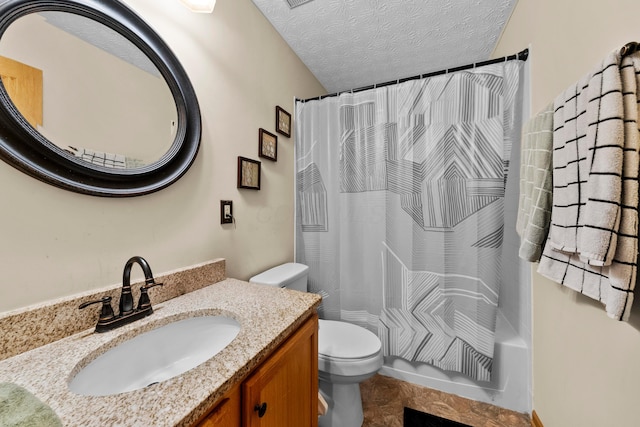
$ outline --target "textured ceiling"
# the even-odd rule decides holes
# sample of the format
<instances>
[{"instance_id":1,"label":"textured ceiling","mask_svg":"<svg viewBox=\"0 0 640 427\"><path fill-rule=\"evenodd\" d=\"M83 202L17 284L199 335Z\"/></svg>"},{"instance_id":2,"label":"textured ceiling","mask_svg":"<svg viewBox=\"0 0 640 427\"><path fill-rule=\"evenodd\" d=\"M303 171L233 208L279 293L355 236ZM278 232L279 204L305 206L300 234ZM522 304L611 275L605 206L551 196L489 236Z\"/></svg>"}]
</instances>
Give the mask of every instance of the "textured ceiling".
<instances>
[{"instance_id":1,"label":"textured ceiling","mask_svg":"<svg viewBox=\"0 0 640 427\"><path fill-rule=\"evenodd\" d=\"M137 47L125 37L112 29L93 20L77 14L52 11L44 11L39 13L48 23L112 55L157 77L161 77L160 72L147 56Z\"/></svg>"},{"instance_id":2,"label":"textured ceiling","mask_svg":"<svg viewBox=\"0 0 640 427\"><path fill-rule=\"evenodd\" d=\"M329 93L346 90L481 61L488 60L517 0L315 0L290 9L286 0L252 0L326 89Z\"/></svg>"}]
</instances>

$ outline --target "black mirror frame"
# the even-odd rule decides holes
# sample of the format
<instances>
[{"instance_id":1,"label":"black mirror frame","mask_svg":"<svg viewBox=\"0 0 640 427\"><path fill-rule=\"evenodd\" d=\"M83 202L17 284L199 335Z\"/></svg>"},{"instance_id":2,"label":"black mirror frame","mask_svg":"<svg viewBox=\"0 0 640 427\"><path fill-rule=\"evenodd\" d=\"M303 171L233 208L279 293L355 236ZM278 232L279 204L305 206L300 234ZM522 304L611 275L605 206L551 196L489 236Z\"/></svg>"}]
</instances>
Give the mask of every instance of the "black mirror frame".
<instances>
[{"instance_id":1,"label":"black mirror frame","mask_svg":"<svg viewBox=\"0 0 640 427\"><path fill-rule=\"evenodd\" d=\"M9 0L0 4L0 39L10 24L24 15L44 11L68 12L83 16L103 24L124 36L141 50L156 66L168 85L176 103L177 115L177 127L176 138L167 153L160 159L152 164L134 169L112 169L83 162L51 143L28 123L11 102L4 85L0 82L0 158L28 175L55 186L71 191L95 196L114 197L126 197L143 195L165 188L183 176L195 160L199 147L201 135L201 115L195 92L183 67L170 49L155 31L130 9L116 0Z\"/></svg>"}]
</instances>

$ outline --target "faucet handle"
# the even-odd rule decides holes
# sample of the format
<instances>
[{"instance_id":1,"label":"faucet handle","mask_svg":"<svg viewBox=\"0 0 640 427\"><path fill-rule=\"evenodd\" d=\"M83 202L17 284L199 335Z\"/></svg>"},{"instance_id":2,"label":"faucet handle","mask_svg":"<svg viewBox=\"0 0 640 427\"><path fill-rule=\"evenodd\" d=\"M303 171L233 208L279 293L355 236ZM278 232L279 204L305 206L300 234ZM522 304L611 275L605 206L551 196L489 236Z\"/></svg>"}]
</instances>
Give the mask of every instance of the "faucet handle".
<instances>
[{"instance_id":1,"label":"faucet handle","mask_svg":"<svg viewBox=\"0 0 640 427\"><path fill-rule=\"evenodd\" d=\"M141 293L140 294L137 310L144 310L148 309L152 312L150 299L147 291L151 288L157 286L163 286L163 283L157 283L153 282L140 288Z\"/></svg>"},{"instance_id":2,"label":"faucet handle","mask_svg":"<svg viewBox=\"0 0 640 427\"><path fill-rule=\"evenodd\" d=\"M115 316L111 304L112 297L107 296L97 300L91 301L83 303L79 305L79 309L83 309L90 305L98 303L102 303L101 313L98 322L98 324L112 320Z\"/></svg>"}]
</instances>

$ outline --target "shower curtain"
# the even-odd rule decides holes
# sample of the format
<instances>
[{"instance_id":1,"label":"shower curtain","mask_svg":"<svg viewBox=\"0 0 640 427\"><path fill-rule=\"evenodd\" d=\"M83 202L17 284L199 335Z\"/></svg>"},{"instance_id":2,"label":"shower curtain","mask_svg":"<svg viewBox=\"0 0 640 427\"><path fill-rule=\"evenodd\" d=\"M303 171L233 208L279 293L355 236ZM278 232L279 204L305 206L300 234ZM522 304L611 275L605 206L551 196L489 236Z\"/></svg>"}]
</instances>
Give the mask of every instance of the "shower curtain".
<instances>
[{"instance_id":1,"label":"shower curtain","mask_svg":"<svg viewBox=\"0 0 640 427\"><path fill-rule=\"evenodd\" d=\"M385 355L431 364L444 370L460 372L476 380L490 381L499 292L501 285L501 259L505 186L513 140L520 137L522 61L508 62L311 101L296 102L296 261L309 265L309 290L324 295L320 314L327 319L340 319L364 326L380 337Z\"/></svg>"}]
</instances>

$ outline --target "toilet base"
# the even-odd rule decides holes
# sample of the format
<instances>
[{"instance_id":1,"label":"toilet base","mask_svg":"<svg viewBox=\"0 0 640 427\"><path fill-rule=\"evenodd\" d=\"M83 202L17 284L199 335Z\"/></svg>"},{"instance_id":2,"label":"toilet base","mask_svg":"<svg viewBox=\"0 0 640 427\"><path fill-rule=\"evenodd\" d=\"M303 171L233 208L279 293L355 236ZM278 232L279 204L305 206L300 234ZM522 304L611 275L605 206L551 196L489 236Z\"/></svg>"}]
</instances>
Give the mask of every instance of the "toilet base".
<instances>
[{"instance_id":1,"label":"toilet base","mask_svg":"<svg viewBox=\"0 0 640 427\"><path fill-rule=\"evenodd\" d=\"M322 395L328 403L328 409L325 415L318 417L318 427L361 427L364 419L363 414L361 397L359 383L339 384L327 382L320 379L319 384L320 391Z\"/></svg>"}]
</instances>

